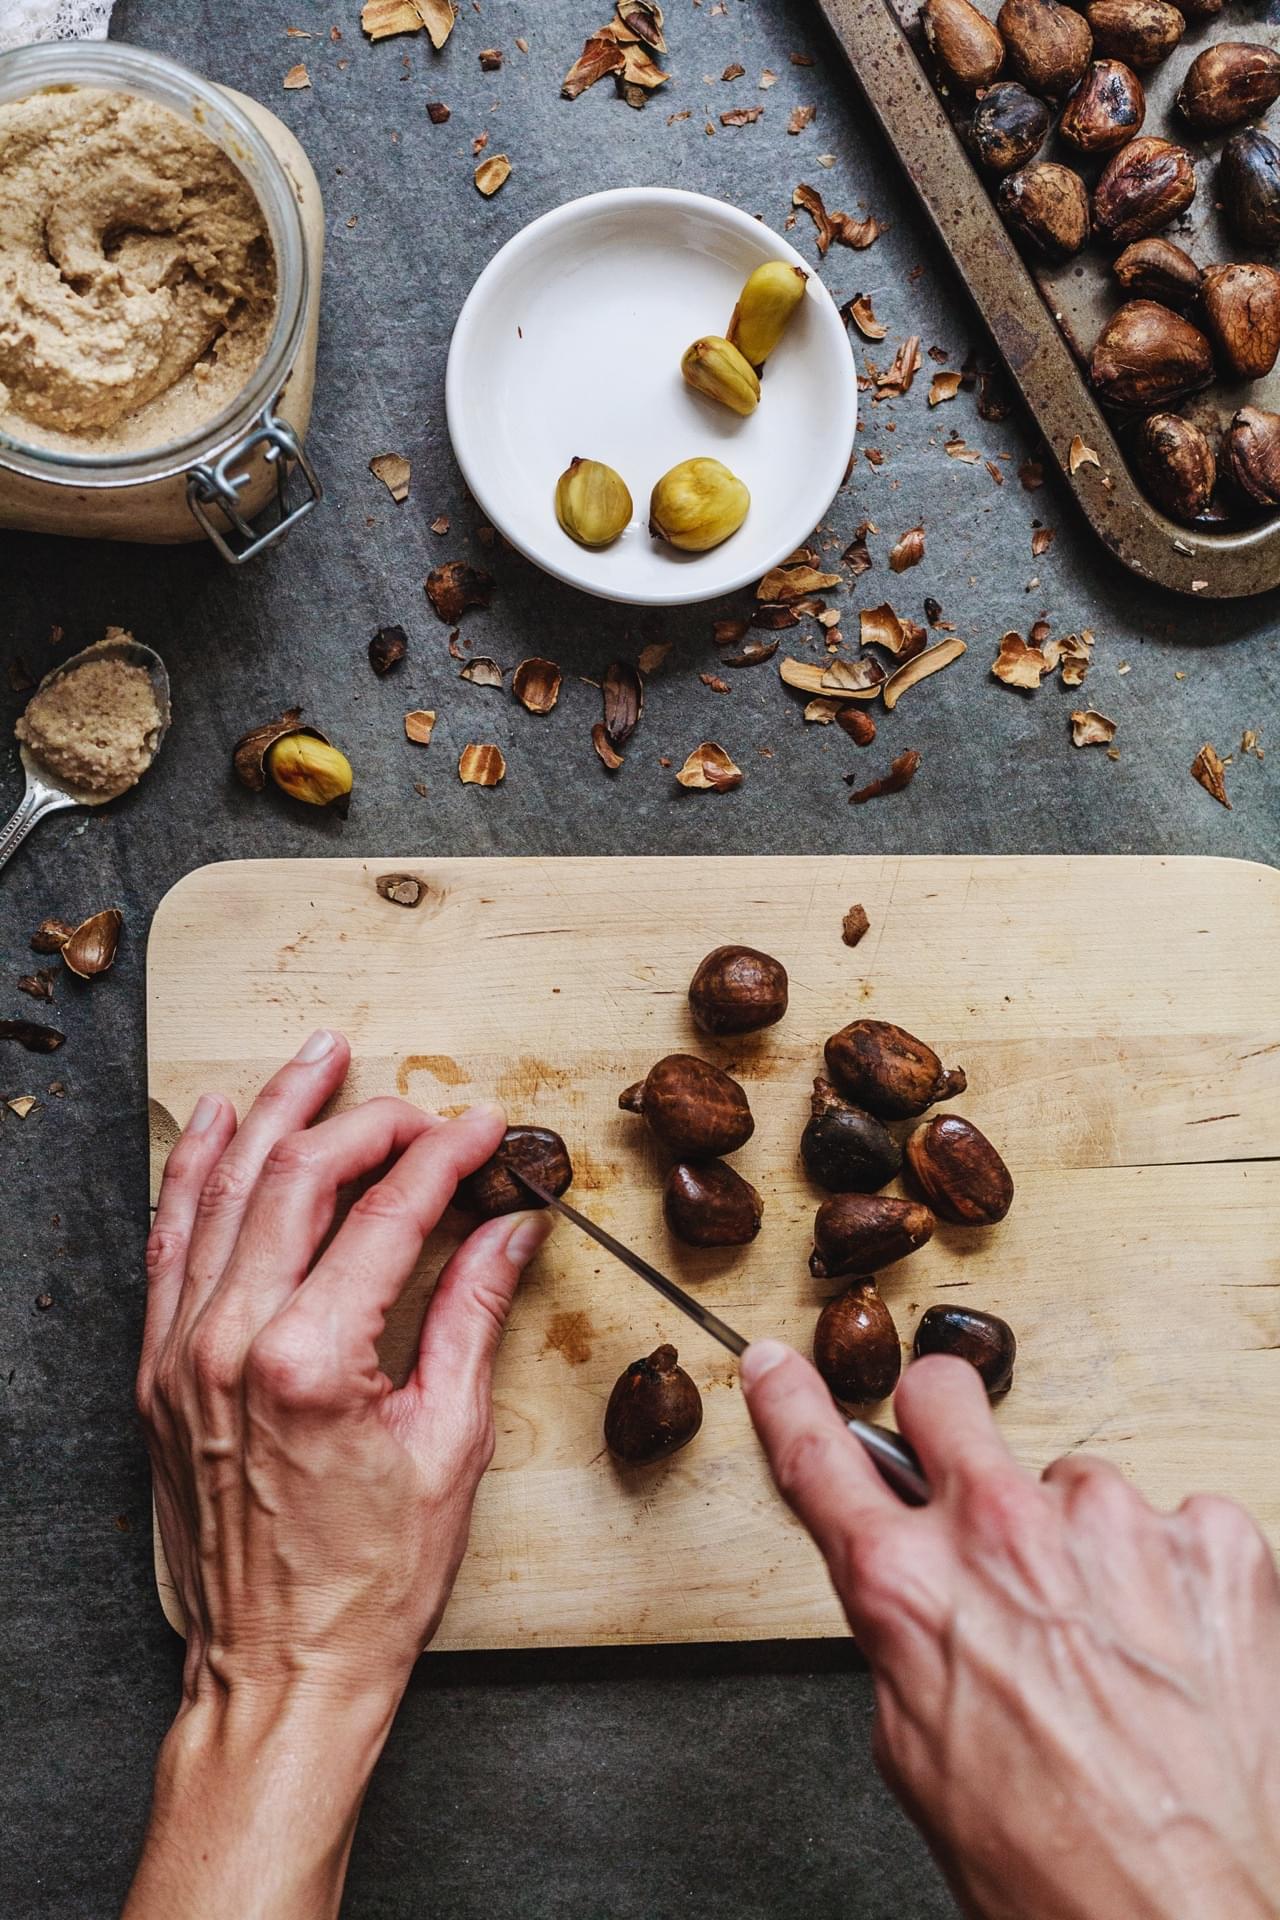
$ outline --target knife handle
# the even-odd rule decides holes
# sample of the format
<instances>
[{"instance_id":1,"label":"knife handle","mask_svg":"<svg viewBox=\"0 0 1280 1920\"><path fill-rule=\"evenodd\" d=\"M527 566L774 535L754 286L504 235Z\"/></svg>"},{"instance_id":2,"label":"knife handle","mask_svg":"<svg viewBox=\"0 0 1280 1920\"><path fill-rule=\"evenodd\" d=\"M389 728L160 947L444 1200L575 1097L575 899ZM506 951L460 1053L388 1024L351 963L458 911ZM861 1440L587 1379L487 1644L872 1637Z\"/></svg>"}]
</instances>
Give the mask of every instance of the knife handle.
<instances>
[{"instance_id":1,"label":"knife handle","mask_svg":"<svg viewBox=\"0 0 1280 1920\"><path fill-rule=\"evenodd\" d=\"M853 1419L846 1422L849 1430L861 1444L885 1482L906 1505L915 1506L929 1504L930 1489L916 1453L899 1434L876 1424Z\"/></svg>"}]
</instances>

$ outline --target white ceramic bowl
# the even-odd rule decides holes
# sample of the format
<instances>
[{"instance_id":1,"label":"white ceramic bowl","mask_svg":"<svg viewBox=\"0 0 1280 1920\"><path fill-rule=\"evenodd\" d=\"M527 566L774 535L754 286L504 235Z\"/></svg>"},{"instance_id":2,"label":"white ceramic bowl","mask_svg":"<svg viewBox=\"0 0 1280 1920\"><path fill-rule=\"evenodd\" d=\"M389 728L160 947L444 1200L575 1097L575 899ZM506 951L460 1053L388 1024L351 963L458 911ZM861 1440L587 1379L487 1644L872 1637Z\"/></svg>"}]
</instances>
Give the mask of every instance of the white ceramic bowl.
<instances>
[{"instance_id":1,"label":"white ceramic bowl","mask_svg":"<svg viewBox=\"0 0 1280 1920\"><path fill-rule=\"evenodd\" d=\"M450 346L446 387L448 428L464 478L487 516L515 547L550 574L598 596L632 604L673 605L710 600L755 581L808 537L832 501L847 468L856 424L856 371L846 328L816 274L793 248L750 216L718 200L673 189L627 187L574 200L538 218L507 243L481 272L459 315ZM807 295L766 368L760 405L746 420L692 391L681 378L680 356L696 337L723 332L747 274L770 258L783 258L809 271ZM722 545L704 554L681 554L647 533L648 503L653 484L674 464L700 454L718 457L748 485L752 504L743 526ZM574 455L602 460L620 472L634 497L635 518L615 544L598 552L580 547L559 528L554 509L555 482Z\"/></svg>"}]
</instances>

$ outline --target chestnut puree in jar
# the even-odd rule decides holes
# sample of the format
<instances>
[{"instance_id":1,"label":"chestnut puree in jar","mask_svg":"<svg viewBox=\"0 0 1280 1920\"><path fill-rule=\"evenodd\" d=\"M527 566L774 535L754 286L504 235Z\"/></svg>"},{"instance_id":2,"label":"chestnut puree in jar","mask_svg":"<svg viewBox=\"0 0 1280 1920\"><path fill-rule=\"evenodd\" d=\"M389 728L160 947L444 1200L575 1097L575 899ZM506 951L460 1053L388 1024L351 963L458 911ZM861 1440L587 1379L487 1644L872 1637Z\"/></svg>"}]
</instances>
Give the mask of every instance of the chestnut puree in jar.
<instances>
[{"instance_id":1,"label":"chestnut puree in jar","mask_svg":"<svg viewBox=\"0 0 1280 1920\"><path fill-rule=\"evenodd\" d=\"M276 116L245 96L213 86L161 56L111 42L26 47L0 57L0 526L151 543L212 538L230 560L245 558L311 508L320 491L301 446L311 408L324 215L315 175L298 142ZM296 467L311 493L301 500L283 484ZM279 490L266 525L251 525Z\"/></svg>"}]
</instances>

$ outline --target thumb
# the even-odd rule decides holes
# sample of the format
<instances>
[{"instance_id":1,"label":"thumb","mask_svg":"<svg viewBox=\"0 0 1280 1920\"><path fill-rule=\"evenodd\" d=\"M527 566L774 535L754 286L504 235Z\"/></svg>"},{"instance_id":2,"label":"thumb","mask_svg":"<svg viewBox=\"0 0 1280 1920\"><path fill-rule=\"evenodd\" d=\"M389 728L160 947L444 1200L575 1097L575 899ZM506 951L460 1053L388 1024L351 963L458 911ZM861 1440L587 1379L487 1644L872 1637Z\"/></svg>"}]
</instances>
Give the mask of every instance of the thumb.
<instances>
[{"instance_id":1,"label":"thumb","mask_svg":"<svg viewBox=\"0 0 1280 1920\"><path fill-rule=\"evenodd\" d=\"M845 1565L848 1535L866 1520L896 1509L897 1503L851 1433L817 1370L794 1350L775 1340L755 1341L742 1356L740 1376L749 1411L781 1494L814 1538L834 1572Z\"/></svg>"},{"instance_id":2,"label":"thumb","mask_svg":"<svg viewBox=\"0 0 1280 1920\"><path fill-rule=\"evenodd\" d=\"M455 1250L439 1277L422 1328L414 1384L429 1398L432 1411L450 1406L465 1426L478 1410L487 1422L493 1363L522 1272L544 1244L554 1225L549 1211L524 1211L484 1222Z\"/></svg>"}]
</instances>

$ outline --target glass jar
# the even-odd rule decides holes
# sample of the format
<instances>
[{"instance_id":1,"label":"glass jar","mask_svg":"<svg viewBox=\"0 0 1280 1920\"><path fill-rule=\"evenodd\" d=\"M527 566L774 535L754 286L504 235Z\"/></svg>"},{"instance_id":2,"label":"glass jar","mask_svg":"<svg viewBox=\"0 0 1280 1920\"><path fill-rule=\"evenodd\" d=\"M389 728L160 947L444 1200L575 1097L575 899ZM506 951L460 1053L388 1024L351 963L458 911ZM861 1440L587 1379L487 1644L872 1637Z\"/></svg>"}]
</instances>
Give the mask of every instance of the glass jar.
<instances>
[{"instance_id":1,"label":"glass jar","mask_svg":"<svg viewBox=\"0 0 1280 1920\"><path fill-rule=\"evenodd\" d=\"M140 95L169 109L213 140L244 174L263 210L276 260L276 312L267 350L232 404L182 438L145 450L84 454L26 444L0 431L0 527L73 536L173 544L208 537L231 564L239 564L278 540L319 501L322 489L302 445L311 414L324 234L323 206L317 178L299 142L278 118L254 100L207 81L164 56L119 43L65 42L24 47L0 56L0 102L83 86Z\"/></svg>"}]
</instances>

